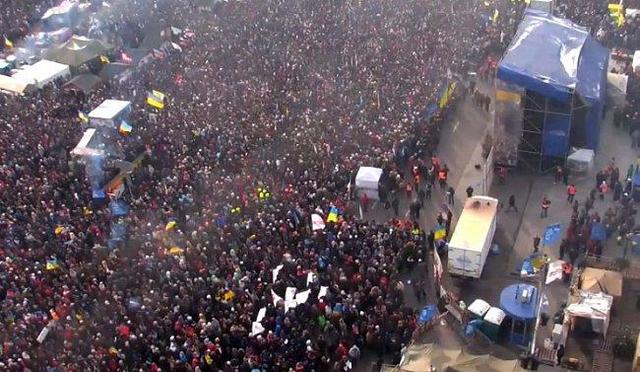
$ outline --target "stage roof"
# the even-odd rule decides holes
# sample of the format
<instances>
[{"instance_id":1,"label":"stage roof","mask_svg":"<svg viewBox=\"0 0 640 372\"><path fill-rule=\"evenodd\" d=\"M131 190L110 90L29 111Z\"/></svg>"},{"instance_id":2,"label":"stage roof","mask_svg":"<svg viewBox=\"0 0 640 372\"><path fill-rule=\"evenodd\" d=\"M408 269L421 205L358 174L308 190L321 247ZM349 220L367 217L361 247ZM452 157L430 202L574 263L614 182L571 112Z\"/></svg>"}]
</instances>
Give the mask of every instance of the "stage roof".
<instances>
[{"instance_id":1,"label":"stage roof","mask_svg":"<svg viewBox=\"0 0 640 372\"><path fill-rule=\"evenodd\" d=\"M497 77L502 81L520 86L558 101L567 102L575 89L588 103L603 100L606 80L602 78L606 73L608 61L608 50L599 45L590 35L587 29L575 24L568 20L556 17L543 12L528 10L498 68Z\"/></svg>"}]
</instances>

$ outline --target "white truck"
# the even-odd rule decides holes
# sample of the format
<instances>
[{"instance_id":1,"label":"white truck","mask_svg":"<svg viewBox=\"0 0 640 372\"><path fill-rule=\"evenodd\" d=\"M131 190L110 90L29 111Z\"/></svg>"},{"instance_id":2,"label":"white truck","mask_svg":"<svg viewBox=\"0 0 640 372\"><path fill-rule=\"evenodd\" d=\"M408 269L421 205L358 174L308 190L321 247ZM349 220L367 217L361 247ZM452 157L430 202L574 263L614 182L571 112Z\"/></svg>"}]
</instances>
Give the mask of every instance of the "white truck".
<instances>
[{"instance_id":1,"label":"white truck","mask_svg":"<svg viewBox=\"0 0 640 372\"><path fill-rule=\"evenodd\" d=\"M474 196L466 200L464 207L448 245L448 271L451 275L472 278L480 278L492 243L496 227L498 200L487 196Z\"/></svg>"}]
</instances>

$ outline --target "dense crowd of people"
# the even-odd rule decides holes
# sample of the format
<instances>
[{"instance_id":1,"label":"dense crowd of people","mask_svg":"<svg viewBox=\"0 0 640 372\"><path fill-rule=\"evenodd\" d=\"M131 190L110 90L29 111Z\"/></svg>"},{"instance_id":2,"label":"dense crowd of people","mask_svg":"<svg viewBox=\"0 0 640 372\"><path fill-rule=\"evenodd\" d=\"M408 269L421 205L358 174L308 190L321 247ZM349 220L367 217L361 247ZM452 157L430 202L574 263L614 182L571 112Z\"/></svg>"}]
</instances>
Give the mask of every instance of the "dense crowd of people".
<instances>
[{"instance_id":1,"label":"dense crowd of people","mask_svg":"<svg viewBox=\"0 0 640 372\"><path fill-rule=\"evenodd\" d=\"M150 21L194 31L195 43L181 53L145 65L125 81L113 82L87 95L67 92L54 85L24 97L0 96L0 270L1 370L203 370L247 371L258 370L340 370L356 363L364 349L379 354L398 353L417 327L414 310L403 305L403 283L398 280L398 270L425 257L424 234L415 224L361 222L350 213L355 171L362 165L382 167L396 189L412 180L399 149L409 143L432 156L439 132L423 118L424 109L435 101L447 78L460 77L484 64L488 55L499 55L514 31L523 4L502 1L496 4L410 1L233 1L217 4L212 13L186 0L149 2L138 0L112 6L103 23L105 38L122 46L139 38L122 36L125 29L137 33ZM131 206L126 243L113 251L106 247L112 218L107 209L94 204L83 166L68 155L83 133L76 113L89 111L108 97L133 100L133 134L122 143L128 153L148 153L124 197ZM33 10L17 4L10 12L3 9L1 29L6 35ZM165 109L151 111L143 102L149 89L162 90L168 98ZM308 300L291 308L285 301L287 289L311 290ZM322 231L312 229L311 213L331 220ZM262 308L266 309L260 323L265 330L253 335L253 324ZM412 174L418 186L428 178L419 171Z\"/></svg>"}]
</instances>

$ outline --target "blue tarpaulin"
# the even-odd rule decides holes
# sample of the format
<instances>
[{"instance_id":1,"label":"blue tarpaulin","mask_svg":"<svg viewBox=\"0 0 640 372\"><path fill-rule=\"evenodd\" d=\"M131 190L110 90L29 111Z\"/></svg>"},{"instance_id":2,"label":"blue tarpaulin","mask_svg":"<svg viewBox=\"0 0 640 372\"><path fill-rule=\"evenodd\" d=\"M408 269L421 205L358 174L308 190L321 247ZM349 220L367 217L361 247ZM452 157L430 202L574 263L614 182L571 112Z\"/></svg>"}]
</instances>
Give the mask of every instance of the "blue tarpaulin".
<instances>
[{"instance_id":1,"label":"blue tarpaulin","mask_svg":"<svg viewBox=\"0 0 640 372\"><path fill-rule=\"evenodd\" d=\"M497 76L500 80L520 86L555 100L565 102L569 100L578 80L578 64L582 48L589 35L587 29L576 25L568 20L555 17L545 13L533 11L528 11L520 24L517 32L503 58L497 70Z\"/></svg>"},{"instance_id":2,"label":"blue tarpaulin","mask_svg":"<svg viewBox=\"0 0 640 372\"><path fill-rule=\"evenodd\" d=\"M438 312L438 309L436 305L427 305L421 310L420 315L418 321L419 326L428 322L436 316Z\"/></svg>"},{"instance_id":3,"label":"blue tarpaulin","mask_svg":"<svg viewBox=\"0 0 640 372\"><path fill-rule=\"evenodd\" d=\"M553 156L565 156L569 145L569 131L573 124L583 140L580 146L597 150L599 134L599 125L606 96L606 75L609 55L609 51L592 38L587 29L567 20L542 12L528 9L512 42L498 66L497 78L506 83L513 84L534 92L565 106L581 106L572 102L574 90L589 108L582 123L571 123L568 115L561 119L559 114L547 119L545 126L552 126L544 134L543 154ZM559 111L548 110L554 112L571 112L567 110Z\"/></svg>"},{"instance_id":4,"label":"blue tarpaulin","mask_svg":"<svg viewBox=\"0 0 640 372\"><path fill-rule=\"evenodd\" d=\"M567 115L548 113L543 135L543 146L542 151L545 156L565 157L569 149L569 141L571 122L571 117Z\"/></svg>"},{"instance_id":5,"label":"blue tarpaulin","mask_svg":"<svg viewBox=\"0 0 640 372\"><path fill-rule=\"evenodd\" d=\"M480 319L477 319L470 321L465 328L465 337L470 337L474 335L481 326L482 324L482 320Z\"/></svg>"},{"instance_id":6,"label":"blue tarpaulin","mask_svg":"<svg viewBox=\"0 0 640 372\"><path fill-rule=\"evenodd\" d=\"M558 241L561 236L562 230L562 225L558 223L554 224L553 224L546 226L544 236L544 245L551 245Z\"/></svg>"},{"instance_id":7,"label":"blue tarpaulin","mask_svg":"<svg viewBox=\"0 0 640 372\"><path fill-rule=\"evenodd\" d=\"M109 206L111 213L114 217L119 217L126 216L129 212L130 208L128 204L125 202L121 200L112 200L109 204Z\"/></svg>"},{"instance_id":8,"label":"blue tarpaulin","mask_svg":"<svg viewBox=\"0 0 640 372\"><path fill-rule=\"evenodd\" d=\"M106 198L106 194L104 188L101 188L97 189L92 189L92 198L95 199L104 199Z\"/></svg>"},{"instance_id":9,"label":"blue tarpaulin","mask_svg":"<svg viewBox=\"0 0 640 372\"><path fill-rule=\"evenodd\" d=\"M592 240L601 241L605 241L606 239L606 231L605 227L602 223L598 222L592 224L590 238Z\"/></svg>"},{"instance_id":10,"label":"blue tarpaulin","mask_svg":"<svg viewBox=\"0 0 640 372\"><path fill-rule=\"evenodd\" d=\"M116 240L123 240L126 234L126 223L123 221L116 221L111 224L111 233L110 238Z\"/></svg>"}]
</instances>

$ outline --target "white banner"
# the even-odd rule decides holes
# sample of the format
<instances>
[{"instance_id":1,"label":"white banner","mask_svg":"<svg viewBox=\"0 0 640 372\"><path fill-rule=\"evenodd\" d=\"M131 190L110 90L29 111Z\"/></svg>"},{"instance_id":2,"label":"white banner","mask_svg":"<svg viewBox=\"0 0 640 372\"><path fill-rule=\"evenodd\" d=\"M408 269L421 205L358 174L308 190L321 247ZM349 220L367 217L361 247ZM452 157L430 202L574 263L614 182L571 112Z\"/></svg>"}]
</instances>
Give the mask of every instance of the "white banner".
<instances>
[{"instance_id":1,"label":"white banner","mask_svg":"<svg viewBox=\"0 0 640 372\"><path fill-rule=\"evenodd\" d=\"M311 216L312 224L312 229L313 231L322 230L325 228L325 224L322 217L320 215L316 214L312 214Z\"/></svg>"}]
</instances>

